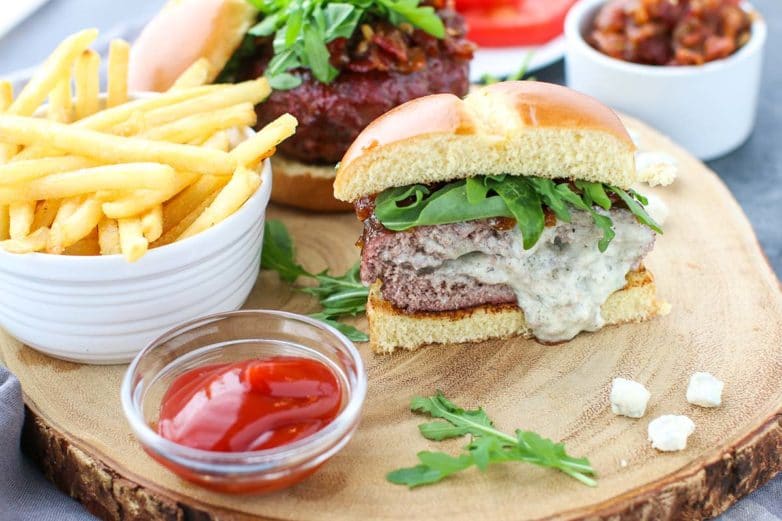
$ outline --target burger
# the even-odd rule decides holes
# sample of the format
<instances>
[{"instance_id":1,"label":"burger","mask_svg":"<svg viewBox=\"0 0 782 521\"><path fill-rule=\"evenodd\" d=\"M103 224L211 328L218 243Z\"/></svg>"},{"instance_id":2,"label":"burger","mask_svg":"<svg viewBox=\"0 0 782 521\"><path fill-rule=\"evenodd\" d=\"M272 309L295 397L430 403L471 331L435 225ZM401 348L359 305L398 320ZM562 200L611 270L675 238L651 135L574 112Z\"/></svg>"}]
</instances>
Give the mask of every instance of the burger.
<instances>
[{"instance_id":1,"label":"burger","mask_svg":"<svg viewBox=\"0 0 782 521\"><path fill-rule=\"evenodd\" d=\"M435 92L465 96L469 87L469 63L474 48L465 38L463 19L453 10L450 0L365 0L360 1L252 0L171 0L140 34L131 52L130 87L140 91L162 91L168 89L180 74L200 58L207 58L211 66L209 81L236 82L266 76L275 92L257 108L259 128L287 112L295 116L299 122L297 134L282 145L273 160L273 201L316 211L348 211L351 206L332 198L335 165L367 124L397 105Z\"/></svg>"},{"instance_id":2,"label":"burger","mask_svg":"<svg viewBox=\"0 0 782 521\"><path fill-rule=\"evenodd\" d=\"M596 100L560 86L537 82L503 82L476 90L463 100L451 94L430 95L401 105L367 126L343 157L333 186L336 199L353 203L359 219L363 221L361 279L371 289L367 310L371 343L375 351L412 350L428 344L473 342L519 335L550 344L570 340L582 331L595 331L608 324L638 322L667 312L670 306L657 297L653 276L642 264L662 230L645 209L648 199L631 188L643 179L634 167L635 146L618 116Z\"/></svg>"}]
</instances>

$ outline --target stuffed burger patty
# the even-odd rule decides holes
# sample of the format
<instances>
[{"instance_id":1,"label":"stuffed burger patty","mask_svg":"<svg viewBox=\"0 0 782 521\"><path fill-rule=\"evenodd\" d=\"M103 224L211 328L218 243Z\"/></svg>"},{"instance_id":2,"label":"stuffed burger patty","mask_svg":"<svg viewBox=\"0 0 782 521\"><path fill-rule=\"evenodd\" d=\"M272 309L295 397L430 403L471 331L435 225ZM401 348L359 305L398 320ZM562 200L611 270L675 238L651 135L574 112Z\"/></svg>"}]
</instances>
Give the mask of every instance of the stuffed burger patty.
<instances>
[{"instance_id":1,"label":"stuffed burger patty","mask_svg":"<svg viewBox=\"0 0 782 521\"><path fill-rule=\"evenodd\" d=\"M363 223L361 280L371 288L368 310L371 343L377 351L386 352L399 348L414 349L426 344L465 342L520 335L548 342L567 341L583 331L594 331L606 325L643 320L665 312L669 305L657 299L653 279L642 263L662 230L644 210L646 199L630 187L641 180L635 169L633 143L616 114L596 101L563 87L537 82L507 82L479 89L463 100L451 95L428 96L398 107L368 126L345 155L335 180L335 197L353 202Z\"/></svg>"},{"instance_id":2,"label":"stuffed burger patty","mask_svg":"<svg viewBox=\"0 0 782 521\"><path fill-rule=\"evenodd\" d=\"M332 198L333 168L366 125L389 110L412 99L436 93L466 94L469 88L469 64L474 47L466 40L463 20L446 0L403 1L391 0L361 2L315 2L264 0L174 0L148 25L134 45L131 62L131 86L139 90L167 90L181 72L198 59L206 57L212 65L210 81L235 82L267 76L274 91L265 102L257 106L259 127L288 112L299 120L298 133L282 146L274 161L274 201L314 210L339 210L351 207Z\"/></svg>"}]
</instances>

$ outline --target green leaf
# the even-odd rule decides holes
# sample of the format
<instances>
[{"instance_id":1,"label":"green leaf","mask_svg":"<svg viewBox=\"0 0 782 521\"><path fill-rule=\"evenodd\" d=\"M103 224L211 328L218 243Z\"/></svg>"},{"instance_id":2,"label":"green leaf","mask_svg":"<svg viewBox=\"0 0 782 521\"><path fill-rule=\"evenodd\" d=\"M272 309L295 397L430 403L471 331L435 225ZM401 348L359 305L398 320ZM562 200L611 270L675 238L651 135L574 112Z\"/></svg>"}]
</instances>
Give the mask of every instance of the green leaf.
<instances>
[{"instance_id":1,"label":"green leaf","mask_svg":"<svg viewBox=\"0 0 782 521\"><path fill-rule=\"evenodd\" d=\"M301 7L292 11L284 28L284 42L285 48L290 49L298 39L302 37L303 20L305 12Z\"/></svg>"},{"instance_id":2,"label":"green leaf","mask_svg":"<svg viewBox=\"0 0 782 521\"><path fill-rule=\"evenodd\" d=\"M301 266L294 261L294 251L291 238L282 222L275 220L266 220L265 225L261 264L263 268L275 271L278 273L281 279L287 282L295 282L298 277L310 274Z\"/></svg>"},{"instance_id":3,"label":"green leaf","mask_svg":"<svg viewBox=\"0 0 782 521\"><path fill-rule=\"evenodd\" d=\"M588 196L590 200L601 207L606 210L610 210L612 205L611 201L606 193L602 183L598 183L576 180L574 185L583 191L582 192Z\"/></svg>"},{"instance_id":4,"label":"green leaf","mask_svg":"<svg viewBox=\"0 0 782 521\"><path fill-rule=\"evenodd\" d=\"M275 33L281 20L279 12L265 17L248 31L248 34L259 37L269 36Z\"/></svg>"},{"instance_id":5,"label":"green leaf","mask_svg":"<svg viewBox=\"0 0 782 521\"><path fill-rule=\"evenodd\" d=\"M280 73L270 77L268 77L269 85L276 90L289 90L297 87L302 84L302 79L289 73Z\"/></svg>"},{"instance_id":6,"label":"green leaf","mask_svg":"<svg viewBox=\"0 0 782 521\"><path fill-rule=\"evenodd\" d=\"M416 465L418 466L407 468L402 468L388 473L386 477L389 482L401 485L406 485L411 488L435 483L443 479L446 476L439 470L433 469L425 465Z\"/></svg>"},{"instance_id":7,"label":"green leaf","mask_svg":"<svg viewBox=\"0 0 782 521\"><path fill-rule=\"evenodd\" d=\"M640 204L624 190L610 185L609 189L621 198L631 212L635 215L639 222L649 227L656 232L662 234L663 232L661 228L645 210L641 204L648 204L648 200L644 199L647 202Z\"/></svg>"},{"instance_id":8,"label":"green leaf","mask_svg":"<svg viewBox=\"0 0 782 521\"><path fill-rule=\"evenodd\" d=\"M532 248L537 242L545 228L545 218L540 197L528 180L522 177L508 177L502 182L492 186L503 200L514 216L521 231L523 240L523 246L525 250Z\"/></svg>"},{"instance_id":9,"label":"green leaf","mask_svg":"<svg viewBox=\"0 0 782 521\"><path fill-rule=\"evenodd\" d=\"M535 177L527 178L543 201L554 213L558 219L567 222L571 222L571 215L567 207L567 202L560 194L557 190L556 184L550 179Z\"/></svg>"},{"instance_id":10,"label":"green leaf","mask_svg":"<svg viewBox=\"0 0 782 521\"><path fill-rule=\"evenodd\" d=\"M304 28L304 40L305 54L306 58L305 62L312 71L314 76L320 81L324 83L330 83L336 76L338 72L329 62L330 56L329 52L324 42L323 36L315 25L309 25Z\"/></svg>"},{"instance_id":11,"label":"green leaf","mask_svg":"<svg viewBox=\"0 0 782 521\"><path fill-rule=\"evenodd\" d=\"M436 422L425 423L418 426L420 432L425 438L436 441L440 441L446 439L463 436L469 433L465 427L457 427L442 421L434 421Z\"/></svg>"},{"instance_id":12,"label":"green leaf","mask_svg":"<svg viewBox=\"0 0 782 521\"><path fill-rule=\"evenodd\" d=\"M317 313L315 314L311 314L310 316L333 327L339 331L350 340L356 342L368 342L369 338L367 334L348 324L343 323L322 313Z\"/></svg>"},{"instance_id":13,"label":"green leaf","mask_svg":"<svg viewBox=\"0 0 782 521\"><path fill-rule=\"evenodd\" d=\"M362 11L355 6L344 3L329 3L326 7L324 13L326 24L325 37L327 42L330 42L337 38L350 38L355 30L361 17Z\"/></svg>"}]
</instances>

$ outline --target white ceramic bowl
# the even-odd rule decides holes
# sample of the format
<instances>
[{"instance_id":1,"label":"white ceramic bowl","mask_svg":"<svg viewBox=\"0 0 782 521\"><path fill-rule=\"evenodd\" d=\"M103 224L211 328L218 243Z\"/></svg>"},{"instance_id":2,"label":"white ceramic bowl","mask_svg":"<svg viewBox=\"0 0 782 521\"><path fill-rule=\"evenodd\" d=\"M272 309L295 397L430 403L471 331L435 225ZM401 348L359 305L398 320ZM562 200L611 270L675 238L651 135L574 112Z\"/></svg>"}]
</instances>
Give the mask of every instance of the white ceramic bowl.
<instances>
[{"instance_id":1,"label":"white ceramic bowl","mask_svg":"<svg viewBox=\"0 0 782 521\"><path fill-rule=\"evenodd\" d=\"M589 45L584 38L599 8L606 0L580 0L569 12L565 22L565 33L567 45L565 66L567 86L596 98L615 109L641 119L665 133L698 157L705 160L716 158L737 148L748 138L754 126L761 76L763 52L767 34L766 23L758 16L753 25L750 41L730 57L697 66L655 66L630 63L604 55Z\"/></svg>"},{"instance_id":2,"label":"white ceramic bowl","mask_svg":"<svg viewBox=\"0 0 782 521\"><path fill-rule=\"evenodd\" d=\"M31 347L55 357L84 363L105 364L128 362L151 341L178 324L206 315L237 310L241 307L255 284L259 270L266 207L270 198L272 180L270 163L267 159L262 166L262 186L238 211L219 224L188 239L151 250L137 262L129 263L121 255L86 257L52 255L39 253L21 255L0 251L0 325L13 336Z\"/></svg>"}]
</instances>

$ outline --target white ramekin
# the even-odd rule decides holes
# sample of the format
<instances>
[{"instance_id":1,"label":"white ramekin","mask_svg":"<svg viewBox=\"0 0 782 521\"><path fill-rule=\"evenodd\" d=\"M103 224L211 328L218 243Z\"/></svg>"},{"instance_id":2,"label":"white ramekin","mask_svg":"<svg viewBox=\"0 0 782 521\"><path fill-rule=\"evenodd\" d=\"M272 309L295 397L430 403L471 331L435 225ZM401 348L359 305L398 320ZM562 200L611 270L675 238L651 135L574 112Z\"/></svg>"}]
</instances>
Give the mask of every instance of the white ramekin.
<instances>
[{"instance_id":1,"label":"white ramekin","mask_svg":"<svg viewBox=\"0 0 782 521\"><path fill-rule=\"evenodd\" d=\"M0 326L20 341L51 356L84 363L107 364L128 362L151 341L178 324L206 315L237 310L242 306L256 282L259 270L266 207L270 198L272 180L270 163L267 159L262 166L262 186L238 211L217 225L188 239L151 250L137 262L131 264L120 255L85 257L42 254L11 254L0 249Z\"/></svg>"},{"instance_id":2,"label":"white ramekin","mask_svg":"<svg viewBox=\"0 0 782 521\"><path fill-rule=\"evenodd\" d=\"M663 132L701 159L709 160L730 152L745 142L754 127L760 85L764 47L767 34L766 24L758 15L754 22L750 41L730 57L697 66L653 66L630 63L604 55L589 45L584 38L599 8L606 0L580 0L568 13L565 23L565 33L567 45L565 66L567 86L596 98L615 109L641 119Z\"/></svg>"}]
</instances>

